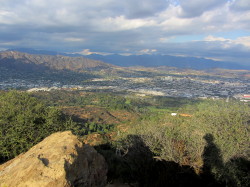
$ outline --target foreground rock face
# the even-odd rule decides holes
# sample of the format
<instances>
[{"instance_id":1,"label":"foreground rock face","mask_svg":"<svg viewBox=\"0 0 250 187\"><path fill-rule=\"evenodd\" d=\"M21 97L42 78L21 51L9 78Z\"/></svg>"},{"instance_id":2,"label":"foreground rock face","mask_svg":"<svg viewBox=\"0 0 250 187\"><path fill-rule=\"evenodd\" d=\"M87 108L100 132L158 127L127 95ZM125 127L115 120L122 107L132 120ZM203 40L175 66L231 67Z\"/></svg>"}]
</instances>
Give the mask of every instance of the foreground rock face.
<instances>
[{"instance_id":1,"label":"foreground rock face","mask_svg":"<svg viewBox=\"0 0 250 187\"><path fill-rule=\"evenodd\" d=\"M98 154L94 148L79 141L69 130L65 132L55 133L48 137L25 153L20 155L17 157L0 166L0 187L6 186L11 187L17 186L20 187L45 187L81 186L87 187L90 186L105 186L106 184L107 165L103 157L99 154Z\"/></svg>"}]
</instances>

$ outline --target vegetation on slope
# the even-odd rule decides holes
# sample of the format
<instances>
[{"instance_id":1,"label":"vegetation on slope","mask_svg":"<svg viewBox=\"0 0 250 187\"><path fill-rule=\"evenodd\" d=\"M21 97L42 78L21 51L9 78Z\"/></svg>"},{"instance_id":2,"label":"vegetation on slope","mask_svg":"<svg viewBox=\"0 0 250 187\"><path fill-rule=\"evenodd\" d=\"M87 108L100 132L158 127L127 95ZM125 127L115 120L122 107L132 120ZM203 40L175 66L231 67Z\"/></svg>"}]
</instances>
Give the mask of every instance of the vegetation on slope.
<instances>
[{"instance_id":1,"label":"vegetation on slope","mask_svg":"<svg viewBox=\"0 0 250 187\"><path fill-rule=\"evenodd\" d=\"M83 119L79 121L73 118L73 114L62 113L63 107L82 107L89 104L95 103L99 106L108 108L113 110L118 109L123 109L127 108L126 99L119 97L112 97L107 95L89 94L83 97L76 94L75 95L68 92L53 92L55 93L43 92L32 95L25 92L11 91L6 92L2 91L0 94L0 163L13 158L19 154L26 151L34 145L41 141L46 137L55 132L60 131L71 130L77 135L81 136L96 132L102 134L109 133L110 131L114 131L116 124L110 123L106 124L102 121L90 119ZM100 116L96 116L97 119L100 119ZM99 112L102 114L104 110Z\"/></svg>"},{"instance_id":2,"label":"vegetation on slope","mask_svg":"<svg viewBox=\"0 0 250 187\"><path fill-rule=\"evenodd\" d=\"M148 178L153 174L150 171L156 164L150 165L156 161L166 163L160 166L165 168L162 172L167 176L169 171L167 167L171 167L175 163L185 169L178 171L188 174L192 174L196 173L202 180L206 180L207 185L214 185L217 183L223 186L248 186L250 182L248 174L250 157L249 152L250 135L249 131L250 109L248 106L237 102L231 102L227 103L223 101L205 101L195 105L191 105L180 109L180 113L186 112L188 117L167 115L156 118L144 120L122 136L120 140L113 144L116 148L120 150L123 157L121 164L126 163L134 174L138 178ZM186 170L184 166L188 166L192 168L193 172ZM143 167L147 172L142 175L141 171Z\"/></svg>"},{"instance_id":3,"label":"vegetation on slope","mask_svg":"<svg viewBox=\"0 0 250 187\"><path fill-rule=\"evenodd\" d=\"M195 186L246 186L250 184L249 173L249 146L250 140L249 135L250 109L248 105L232 101L228 102L222 101L206 101L161 97L146 97L142 98L106 93L96 93L77 91L64 91L40 92L29 94L22 92L12 91L8 92L0 92L0 158L2 162L12 158L20 153L25 151L52 133L57 131L72 130L86 141L90 140L92 144L97 146L98 151L105 156L109 166L108 180L118 179L127 182L137 182L142 186L184 186L189 184ZM171 112L177 112L178 116L170 116ZM104 138L100 141L96 141L92 138ZM66 117L65 114L73 118Z\"/></svg>"},{"instance_id":4,"label":"vegetation on slope","mask_svg":"<svg viewBox=\"0 0 250 187\"><path fill-rule=\"evenodd\" d=\"M66 119L62 112L55 108L50 107L46 107L42 102L26 93L22 92L11 91L11 92L2 93L0 96L0 162L2 162L12 158L25 151L42 140L46 137L55 132L60 131L71 130L75 128L72 121L68 119Z\"/></svg>"}]
</instances>

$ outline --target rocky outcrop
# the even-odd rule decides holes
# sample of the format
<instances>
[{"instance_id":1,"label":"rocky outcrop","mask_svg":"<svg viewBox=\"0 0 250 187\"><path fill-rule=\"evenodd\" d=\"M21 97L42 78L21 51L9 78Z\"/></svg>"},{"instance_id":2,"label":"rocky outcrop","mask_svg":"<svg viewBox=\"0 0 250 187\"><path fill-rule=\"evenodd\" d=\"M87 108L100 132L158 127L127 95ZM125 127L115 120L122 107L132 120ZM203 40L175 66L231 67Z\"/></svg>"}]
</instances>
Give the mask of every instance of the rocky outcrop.
<instances>
[{"instance_id":1,"label":"rocky outcrop","mask_svg":"<svg viewBox=\"0 0 250 187\"><path fill-rule=\"evenodd\" d=\"M107 165L103 157L99 154L98 154L94 148L79 141L77 137L73 135L70 131L66 131L53 134L45 139L25 153L7 162L0 166L0 187L16 187L14 186L22 187L45 187L82 186L86 187L91 186L105 186L106 184Z\"/></svg>"}]
</instances>

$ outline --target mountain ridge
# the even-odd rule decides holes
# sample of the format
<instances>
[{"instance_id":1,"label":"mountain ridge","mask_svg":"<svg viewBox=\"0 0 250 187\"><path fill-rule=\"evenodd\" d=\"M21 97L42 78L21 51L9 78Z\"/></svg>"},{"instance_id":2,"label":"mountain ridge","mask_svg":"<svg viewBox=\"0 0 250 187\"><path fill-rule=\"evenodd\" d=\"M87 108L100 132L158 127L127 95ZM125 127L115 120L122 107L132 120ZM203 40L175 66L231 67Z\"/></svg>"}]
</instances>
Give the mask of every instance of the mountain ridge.
<instances>
[{"instance_id":1,"label":"mountain ridge","mask_svg":"<svg viewBox=\"0 0 250 187\"><path fill-rule=\"evenodd\" d=\"M97 60L101 60L101 61L110 63L114 65L125 67L136 66L155 67L164 66L168 66L172 67L188 69L201 70L218 68L229 69L245 69L250 70L250 66L246 66L237 64L231 62L217 61L209 59L193 57L182 57L167 55L135 55L125 56L116 54L114 55L105 55L92 54L87 56L89 58Z\"/></svg>"},{"instance_id":2,"label":"mountain ridge","mask_svg":"<svg viewBox=\"0 0 250 187\"><path fill-rule=\"evenodd\" d=\"M227 69L243 69L250 70L250 65L242 65L234 62L218 61L210 59L198 57L187 57L168 55L151 55L147 54L141 55L132 55L126 56L117 54L105 55L95 54L95 53L88 55L84 55L76 53L66 53L51 51L31 49L29 48L15 48L13 49L9 49L5 51L17 51L25 53L37 55L37 54L42 55L51 55L56 56L61 55L71 57L83 57L88 58L93 60L97 60L117 66L126 67L137 66L152 67L167 66L179 68L201 70L218 68Z\"/></svg>"},{"instance_id":3,"label":"mountain ridge","mask_svg":"<svg viewBox=\"0 0 250 187\"><path fill-rule=\"evenodd\" d=\"M30 68L32 70L68 70L78 72L89 70L108 69L116 66L109 64L96 60L89 59L85 57L81 56L82 57L71 57L59 55L44 55L32 54L24 53L16 51L3 51L5 52L0 52L0 65L7 68L12 68L16 69L27 70Z\"/></svg>"}]
</instances>

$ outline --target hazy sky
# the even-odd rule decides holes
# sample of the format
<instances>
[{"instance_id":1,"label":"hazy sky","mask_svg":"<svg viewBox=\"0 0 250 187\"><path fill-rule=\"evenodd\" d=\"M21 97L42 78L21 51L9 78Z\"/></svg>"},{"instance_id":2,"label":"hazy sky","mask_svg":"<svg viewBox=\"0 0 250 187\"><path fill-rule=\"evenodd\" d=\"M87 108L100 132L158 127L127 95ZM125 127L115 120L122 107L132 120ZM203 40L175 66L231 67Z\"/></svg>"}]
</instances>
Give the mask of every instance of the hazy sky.
<instances>
[{"instance_id":1,"label":"hazy sky","mask_svg":"<svg viewBox=\"0 0 250 187\"><path fill-rule=\"evenodd\" d=\"M102 53L137 54L162 54L204 57L222 60L226 60L238 62L244 64L250 64L250 0L0 0L0 50L11 48L22 47L57 51L64 52L81 52L84 54L89 54L93 52Z\"/></svg>"}]
</instances>

